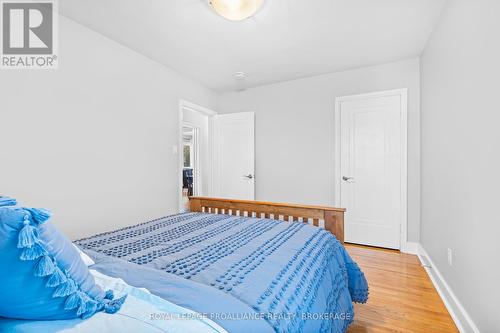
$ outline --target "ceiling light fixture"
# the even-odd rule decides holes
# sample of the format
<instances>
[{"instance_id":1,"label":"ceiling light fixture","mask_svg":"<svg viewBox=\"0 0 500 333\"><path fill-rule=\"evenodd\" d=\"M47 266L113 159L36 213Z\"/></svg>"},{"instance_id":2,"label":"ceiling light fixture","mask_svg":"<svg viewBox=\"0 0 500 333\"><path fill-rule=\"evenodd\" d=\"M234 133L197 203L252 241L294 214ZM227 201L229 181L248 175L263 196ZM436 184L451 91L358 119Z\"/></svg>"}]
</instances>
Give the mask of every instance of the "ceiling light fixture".
<instances>
[{"instance_id":1,"label":"ceiling light fixture","mask_svg":"<svg viewBox=\"0 0 500 333\"><path fill-rule=\"evenodd\" d=\"M209 0L209 3L216 13L225 18L229 20L236 21L240 21L248 18L252 16L259 10L262 5L264 0Z\"/></svg>"}]
</instances>

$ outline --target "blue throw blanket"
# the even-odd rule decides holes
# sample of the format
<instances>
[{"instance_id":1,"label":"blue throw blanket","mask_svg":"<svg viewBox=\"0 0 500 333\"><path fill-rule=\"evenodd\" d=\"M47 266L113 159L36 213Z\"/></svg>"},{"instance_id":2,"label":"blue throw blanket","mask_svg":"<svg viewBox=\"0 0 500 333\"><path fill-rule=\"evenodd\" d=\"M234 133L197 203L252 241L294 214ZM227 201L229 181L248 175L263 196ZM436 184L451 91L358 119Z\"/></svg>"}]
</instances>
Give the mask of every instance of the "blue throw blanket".
<instances>
[{"instance_id":1,"label":"blue throw blanket","mask_svg":"<svg viewBox=\"0 0 500 333\"><path fill-rule=\"evenodd\" d=\"M182 278L171 279L179 282L188 279L190 283L203 284L211 290L219 290L235 298L253 310L252 316L258 315L277 332L344 332L353 319L353 302L366 302L368 294L367 282L363 274L334 236L326 230L301 223L223 215L196 213L187 213L172 216L80 240L76 242L80 247L156 270L160 270L166 277L175 275ZM227 316L213 319L231 332L238 331L237 324L242 322L227 323L232 310L229 306L226 310ZM196 304L181 304L195 310L200 311ZM209 296L209 292L199 294L199 299ZM204 308L202 312L210 312L210 309Z\"/></svg>"}]
</instances>

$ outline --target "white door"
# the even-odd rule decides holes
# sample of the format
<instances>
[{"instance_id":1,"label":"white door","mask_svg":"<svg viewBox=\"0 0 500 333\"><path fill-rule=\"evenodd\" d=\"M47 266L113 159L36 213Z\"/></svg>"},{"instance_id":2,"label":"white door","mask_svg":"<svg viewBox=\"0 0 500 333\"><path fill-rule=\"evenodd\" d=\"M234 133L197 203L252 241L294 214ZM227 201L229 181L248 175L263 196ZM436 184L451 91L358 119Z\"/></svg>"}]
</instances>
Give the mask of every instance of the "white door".
<instances>
[{"instance_id":1,"label":"white door","mask_svg":"<svg viewBox=\"0 0 500 333\"><path fill-rule=\"evenodd\" d=\"M238 113L218 115L214 117L214 151L215 157L214 192L214 196L222 198L250 200L254 200L255 185L254 162L254 112L245 112L243 113Z\"/></svg>"},{"instance_id":2,"label":"white door","mask_svg":"<svg viewBox=\"0 0 500 333\"><path fill-rule=\"evenodd\" d=\"M399 249L403 219L406 226L406 193L406 90L339 98L337 106L340 119L340 176L340 205L347 209L345 221L345 238L347 242L390 248Z\"/></svg>"}]
</instances>

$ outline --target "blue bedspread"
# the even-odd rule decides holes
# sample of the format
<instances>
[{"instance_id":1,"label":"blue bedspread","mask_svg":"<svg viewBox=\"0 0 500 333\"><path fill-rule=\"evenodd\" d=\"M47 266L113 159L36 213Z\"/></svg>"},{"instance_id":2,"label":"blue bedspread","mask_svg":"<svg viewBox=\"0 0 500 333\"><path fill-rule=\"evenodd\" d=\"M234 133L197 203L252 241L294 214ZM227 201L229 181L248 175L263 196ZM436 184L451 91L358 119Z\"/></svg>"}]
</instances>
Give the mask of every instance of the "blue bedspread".
<instances>
[{"instance_id":1,"label":"blue bedspread","mask_svg":"<svg viewBox=\"0 0 500 333\"><path fill-rule=\"evenodd\" d=\"M368 294L367 284L363 274L334 236L323 229L300 223L232 216L197 213L185 213L164 218L80 240L75 243L92 254L92 250L102 255L94 255L99 261L96 268L106 274L120 277L130 284L147 288L157 295L182 306L204 313L231 333L249 331L264 332L263 322L270 331L281 332L344 332L353 319L353 302L366 302ZM118 258L138 265L120 265L119 260L108 259L106 264L106 256ZM240 313L246 313L248 317L242 318Z\"/></svg>"}]
</instances>

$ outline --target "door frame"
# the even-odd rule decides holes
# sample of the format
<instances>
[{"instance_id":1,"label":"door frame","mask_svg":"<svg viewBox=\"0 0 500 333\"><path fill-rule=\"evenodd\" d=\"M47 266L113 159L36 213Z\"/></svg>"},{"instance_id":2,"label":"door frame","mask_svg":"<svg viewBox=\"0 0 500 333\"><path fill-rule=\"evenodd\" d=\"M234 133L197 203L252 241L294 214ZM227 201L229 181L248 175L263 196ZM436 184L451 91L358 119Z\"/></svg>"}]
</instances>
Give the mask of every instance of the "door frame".
<instances>
[{"instance_id":1,"label":"door frame","mask_svg":"<svg viewBox=\"0 0 500 333\"><path fill-rule=\"evenodd\" d=\"M341 201L341 140L341 103L346 101L361 100L372 97L378 97L399 96L401 101L401 140L402 144L401 151L401 187L400 191L401 197L401 215L400 238L400 251L406 252L409 247L408 243L408 229L407 202L408 192L407 194L408 170L408 140L407 136L408 128L408 100L407 96L408 92L407 88L398 89L360 94L335 97L335 121L334 126L335 132L335 154L334 187L335 191L334 195L336 207L340 207Z\"/></svg>"},{"instance_id":2,"label":"door frame","mask_svg":"<svg viewBox=\"0 0 500 333\"><path fill-rule=\"evenodd\" d=\"M183 112L185 110L196 112L208 117L208 135L209 159L208 164L209 172L208 170L209 179L205 180L208 184L209 193L205 195L210 196L213 190L213 174L214 170L213 165L213 152L214 148L213 135L213 117L218 113L212 110L194 103L181 99L179 100L178 127L178 144L176 149L178 157L178 165L177 169L178 177L178 183L177 187L178 197L178 208L179 212L183 210L182 203L182 191L183 181L182 177L183 163L183 145L182 128L187 122L184 121ZM193 127L193 124L187 124L192 127Z\"/></svg>"}]
</instances>

